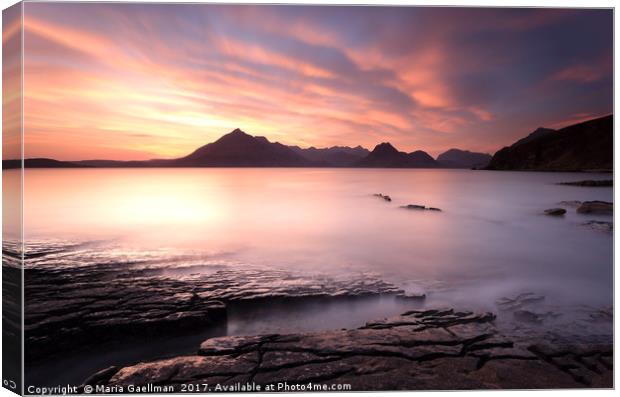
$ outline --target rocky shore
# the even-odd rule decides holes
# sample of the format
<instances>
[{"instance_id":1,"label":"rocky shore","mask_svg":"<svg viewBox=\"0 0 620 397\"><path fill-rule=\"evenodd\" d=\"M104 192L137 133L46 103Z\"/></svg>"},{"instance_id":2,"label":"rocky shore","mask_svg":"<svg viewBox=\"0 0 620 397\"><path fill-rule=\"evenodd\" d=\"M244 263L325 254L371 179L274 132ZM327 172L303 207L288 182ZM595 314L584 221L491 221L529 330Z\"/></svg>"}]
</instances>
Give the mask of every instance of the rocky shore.
<instances>
[{"instance_id":1,"label":"rocky shore","mask_svg":"<svg viewBox=\"0 0 620 397\"><path fill-rule=\"evenodd\" d=\"M280 384L349 384L352 390L435 390L478 389L613 388L613 350L611 341L579 342L529 336L513 337L500 333L494 325L495 315L491 313L456 312L450 309L408 311L399 316L369 323L357 329L286 335L232 336L207 339L196 350L195 354L136 364L131 366L106 368L85 380L83 386L105 387L112 391L119 391L131 386L154 384L179 392L187 384L226 387L246 386L261 390Z\"/></svg>"},{"instance_id":2,"label":"rocky shore","mask_svg":"<svg viewBox=\"0 0 620 397\"><path fill-rule=\"evenodd\" d=\"M31 244L26 255L26 304L25 311L26 364L43 370L70 353L80 362L109 349L117 352L102 364L90 364L72 384L79 384L87 375L102 369L85 381L84 385L109 387L108 392L127 392L126 386L166 385L176 389L182 384L203 383L232 387L250 384L264 387L276 383L301 383L350 384L352 390L513 388L612 387L612 340L610 331L613 311L584 307L579 320L573 321L569 315L545 303L545 297L534 293L524 293L499 299L495 304L499 317L489 312L476 313L449 309L423 310L418 308L430 304L425 294L405 291L371 274L356 274L343 279L317 275L310 277L280 270L212 263L201 257L165 257L161 252L131 253L121 249L92 249L89 244ZM345 329L327 327L315 332L290 330L285 334L265 334L261 331L251 331L249 336L217 336L230 334L226 329L235 307L281 304L289 309L298 303L323 304L387 298L404 306L402 315L370 322L356 329L363 320ZM182 349L128 358L117 354L123 349L171 337L188 341ZM598 328L586 331L583 324L600 324ZM169 273L171 261L177 266L174 274ZM201 332L221 326L218 332ZM558 317L566 322L555 324Z\"/></svg>"},{"instance_id":3,"label":"rocky shore","mask_svg":"<svg viewBox=\"0 0 620 397\"><path fill-rule=\"evenodd\" d=\"M105 253L106 258L100 258L97 252L65 245L51 246L47 244L44 249L31 248L26 259L25 280L25 293L27 297L25 308L25 321L26 357L30 362L52 357L56 354L69 352L108 342L120 342L143 338L191 333L207 327L225 325L227 320L227 306L233 303L252 303L284 301L321 301L390 295L405 300L418 300L424 297L410 295L393 285L371 275L363 274L341 279L324 276L307 277L274 269L217 266L208 272L191 268L183 270L186 274L169 275L159 267L148 264L149 256L128 262L126 258L114 257L113 251ZM74 266L73 259L81 256L88 265Z\"/></svg>"}]
</instances>

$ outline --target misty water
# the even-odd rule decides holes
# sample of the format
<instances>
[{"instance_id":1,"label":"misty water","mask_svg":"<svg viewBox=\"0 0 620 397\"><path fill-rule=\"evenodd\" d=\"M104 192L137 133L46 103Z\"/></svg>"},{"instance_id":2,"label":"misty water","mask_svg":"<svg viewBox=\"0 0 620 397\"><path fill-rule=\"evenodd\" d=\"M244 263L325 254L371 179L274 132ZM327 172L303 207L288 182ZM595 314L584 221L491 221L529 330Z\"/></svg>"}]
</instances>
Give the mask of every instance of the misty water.
<instances>
[{"instance_id":1,"label":"misty water","mask_svg":"<svg viewBox=\"0 0 620 397\"><path fill-rule=\"evenodd\" d=\"M587 179L609 179L611 175L454 170L392 169L207 169L30 169L25 172L24 222L26 239L109 240L135 250L163 249L167 251L202 252L207 259L238 266L257 265L305 272L341 275L372 272L413 292L427 292L430 298L480 306L513 291L540 289L568 302L612 305L612 235L581 225L590 220L612 221L611 216L580 215L571 206L564 217L543 216L544 209L560 206L561 201L613 200L613 189L564 186L555 183ZM442 212L407 210L399 206L417 204L441 208ZM391 203L375 197L374 193L390 194Z\"/></svg>"},{"instance_id":2,"label":"misty water","mask_svg":"<svg viewBox=\"0 0 620 397\"><path fill-rule=\"evenodd\" d=\"M255 305L231 305L225 334L311 331L364 325L365 321L397 314L409 308L442 306L498 312L496 300L530 291L545 296L543 311L555 310L565 322L575 314L612 307L613 285L613 235L583 224L591 220L612 221L612 217L577 214L575 207L557 204L563 201L613 200L613 188L560 186L556 183L588 179L611 179L611 174L547 173L409 169L245 169L207 168L203 169L29 169L25 171L24 224L27 250L29 241L91 241L99 256L122 254L126 257L145 255L154 260L158 255L193 259L159 262L162 271L170 275L212 271L213 266L243 269L250 267L291 271L299 277L377 277L412 293L426 293L427 299L421 302L403 301L387 298L326 303ZM545 209L560 206L567 208L567 215L556 218L542 214ZM409 203L441 208L441 212L402 209ZM590 325L585 320L574 328L578 334ZM391 203L375 196L375 192L391 196ZM18 174L5 171L4 178L14 178ZM80 266L75 260L67 266Z\"/></svg>"}]
</instances>

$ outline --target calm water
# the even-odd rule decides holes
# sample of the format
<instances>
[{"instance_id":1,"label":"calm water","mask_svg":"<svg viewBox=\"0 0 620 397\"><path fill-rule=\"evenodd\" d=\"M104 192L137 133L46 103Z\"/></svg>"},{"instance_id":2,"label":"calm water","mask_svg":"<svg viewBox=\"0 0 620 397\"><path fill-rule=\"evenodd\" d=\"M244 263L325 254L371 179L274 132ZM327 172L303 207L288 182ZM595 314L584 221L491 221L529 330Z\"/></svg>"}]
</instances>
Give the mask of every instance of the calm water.
<instances>
[{"instance_id":1,"label":"calm water","mask_svg":"<svg viewBox=\"0 0 620 397\"><path fill-rule=\"evenodd\" d=\"M558 218L541 215L542 211L566 200L613 200L613 188L586 188L554 185L562 181L611 178L609 175L550 173L494 172L459 170L281 169L28 169L25 174L25 194L24 217L26 239L45 239L114 240L136 249L198 250L233 263L272 266L278 268L339 274L371 271L410 290L421 290L449 300L483 303L511 291L543 289L564 300L588 304L612 304L612 235L579 225L593 219L612 221L611 217L579 215L570 207L566 216ZM444 212L406 210L398 207L410 203L438 207ZM389 203L372 196L373 192L388 194L394 199ZM4 171L8 182L17 174Z\"/></svg>"},{"instance_id":2,"label":"calm water","mask_svg":"<svg viewBox=\"0 0 620 397\"><path fill-rule=\"evenodd\" d=\"M588 220L613 221L611 216L581 216L570 206L565 217L542 216L542 212L567 200L613 200L613 189L560 186L556 182L590 179L610 179L611 175L556 173L495 172L459 170L284 169L28 169L25 174L25 233L27 241L65 240L100 241L100 256L110 255L105 246L126 247L127 253L144 251L152 256L191 252L204 255L190 262L192 272L209 271L209 265L237 267L258 266L293 271L297 274L325 274L335 277L372 273L411 292L426 292L426 306L442 305L497 311L495 300L527 291L546 295L545 308L570 307L577 311L611 306L613 290L613 235L581 225ZM231 306L226 334L247 334L329 329L362 325L365 321L399 313L415 303L381 299L362 304L343 301L331 305L301 304L282 307L275 305L252 307ZM165 262L168 274L183 274L187 261ZM442 208L442 212L405 210L400 205L419 204ZM373 196L374 192L391 195L392 203ZM181 350L194 351L197 342L191 339ZM580 334L588 316L573 328ZM15 178L17 174L5 170L3 178ZM125 361L145 358L142 352ZM104 364L96 363L84 373Z\"/></svg>"},{"instance_id":3,"label":"calm water","mask_svg":"<svg viewBox=\"0 0 620 397\"><path fill-rule=\"evenodd\" d=\"M24 217L26 238L114 239L134 248L166 248L174 250L199 250L228 261L334 274L372 271L408 289L443 292L445 296L462 301L482 302L507 292L535 288L553 291L554 296L589 304L612 304L612 236L580 225L591 218L610 221L612 217L579 215L570 207L565 217L556 218L541 215L542 211L566 200L613 200L613 189L560 186L556 182L586 179L609 179L610 175L551 173L497 172L459 170L282 169L39 169L26 171ZM404 210L398 206L412 203L442 208L442 212ZM393 201L389 203L371 195L375 193L389 194Z\"/></svg>"}]
</instances>

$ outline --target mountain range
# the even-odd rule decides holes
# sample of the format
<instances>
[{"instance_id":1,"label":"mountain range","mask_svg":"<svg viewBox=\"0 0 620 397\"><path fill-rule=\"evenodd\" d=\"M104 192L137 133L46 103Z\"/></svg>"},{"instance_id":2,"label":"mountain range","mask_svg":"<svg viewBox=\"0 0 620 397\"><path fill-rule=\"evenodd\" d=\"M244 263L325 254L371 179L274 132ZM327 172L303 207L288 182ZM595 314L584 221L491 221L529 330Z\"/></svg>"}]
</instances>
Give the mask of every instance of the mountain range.
<instances>
[{"instance_id":1,"label":"mountain range","mask_svg":"<svg viewBox=\"0 0 620 397\"><path fill-rule=\"evenodd\" d=\"M270 142L267 138L260 136L251 136L238 128L216 140L201 147L186 156L175 159L157 159L142 161L92 160L65 161L43 158L26 159L24 163L26 168L52 168L101 167L111 168L128 167L361 167L384 168L436 168L442 165L424 151L417 151L410 153L400 152L389 143L381 143L371 151L359 146L355 147L337 146L326 148L302 148L298 146L287 146L277 142ZM22 162L18 160L4 160L3 169L19 168ZM460 164L466 169L470 164Z\"/></svg>"},{"instance_id":2,"label":"mountain range","mask_svg":"<svg viewBox=\"0 0 620 397\"><path fill-rule=\"evenodd\" d=\"M435 159L426 152L419 150L408 153L400 151L388 142L380 143L371 151L359 146L354 147L336 146L325 148L287 146L277 142L270 142L266 137L250 135L239 129L233 131L183 157L175 159L157 159L142 161L91 160L65 161L43 158L26 159L23 164L28 168L123 167L355 167L378 168L469 168L497 170L609 170L613 168L613 116L610 115L556 130L541 127L512 145L499 150L494 156L457 149L451 149L441 154ZM3 160L3 169L17 168L21 166L21 160Z\"/></svg>"}]
</instances>

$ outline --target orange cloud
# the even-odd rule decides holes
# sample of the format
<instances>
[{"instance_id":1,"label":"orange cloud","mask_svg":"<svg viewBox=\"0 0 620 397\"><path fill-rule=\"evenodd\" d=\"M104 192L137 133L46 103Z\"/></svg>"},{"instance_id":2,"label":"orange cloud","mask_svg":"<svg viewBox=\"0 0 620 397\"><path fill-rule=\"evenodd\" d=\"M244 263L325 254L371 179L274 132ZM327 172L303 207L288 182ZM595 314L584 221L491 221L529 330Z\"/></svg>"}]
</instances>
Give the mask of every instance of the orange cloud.
<instances>
[{"instance_id":1,"label":"orange cloud","mask_svg":"<svg viewBox=\"0 0 620 397\"><path fill-rule=\"evenodd\" d=\"M359 7L348 9L316 8L184 5L172 6L128 6L112 4L83 5L28 3L25 21L25 120L28 156L56 157L60 159L99 158L135 159L181 156L237 127L286 143L320 146L361 144L370 147L389 138L403 150L449 147L473 148L478 138L498 147L512 139L504 130L515 131L523 116L502 116L545 96L531 94L541 81L549 81L547 68L538 77L529 76L532 56L524 56L526 67L520 67L519 50L504 51L498 36L509 31L509 40L521 33L571 19L571 13L498 10L380 9ZM600 60L589 66L574 66L561 69L552 80L559 86L595 82L610 75L610 69ZM560 101L550 90L544 104L522 110L535 114L546 111ZM580 112L567 105L552 112L557 119ZM16 28L11 23L3 38L12 36ZM599 113L601 99L587 113Z\"/></svg>"}]
</instances>

